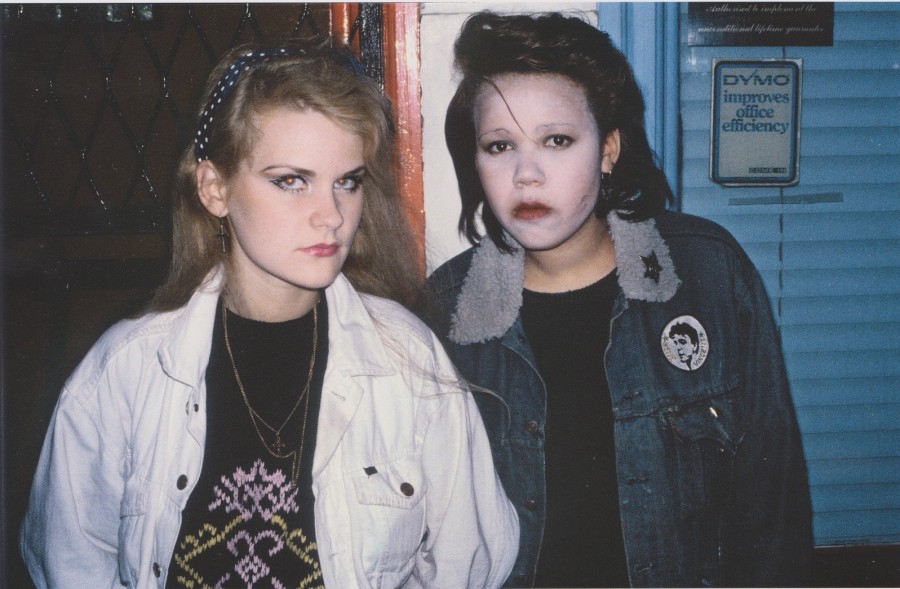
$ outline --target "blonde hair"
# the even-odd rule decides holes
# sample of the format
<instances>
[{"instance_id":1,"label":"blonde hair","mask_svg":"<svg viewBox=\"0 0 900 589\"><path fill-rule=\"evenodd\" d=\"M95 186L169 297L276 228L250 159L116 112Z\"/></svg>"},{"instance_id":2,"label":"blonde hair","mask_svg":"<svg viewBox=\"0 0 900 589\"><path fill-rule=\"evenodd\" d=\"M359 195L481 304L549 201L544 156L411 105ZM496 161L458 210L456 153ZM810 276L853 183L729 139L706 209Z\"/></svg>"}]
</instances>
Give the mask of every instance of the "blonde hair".
<instances>
[{"instance_id":1,"label":"blonde hair","mask_svg":"<svg viewBox=\"0 0 900 589\"><path fill-rule=\"evenodd\" d=\"M304 43L292 42L283 46L292 48L291 54L255 64L239 75L227 96L217 107L205 152L224 178L231 178L252 149L259 132L252 124L258 114L272 108L285 107L316 111L363 140L366 171L365 200L361 223L342 271L357 290L392 299L411 308L419 295L420 281L415 262L414 243L397 190L392 164L394 137L389 104L374 81L352 67L347 53L330 47L326 42ZM193 144L183 152L176 175L172 207L172 235L170 268L163 283L154 293L144 312L168 311L183 306L212 270L227 261L229 253L223 250L218 236L220 220L207 211L199 199L195 175L198 161ZM202 101L206 100L216 88L225 71L240 57L261 48L255 45L244 45L228 52L213 70L206 83Z\"/></svg>"}]
</instances>

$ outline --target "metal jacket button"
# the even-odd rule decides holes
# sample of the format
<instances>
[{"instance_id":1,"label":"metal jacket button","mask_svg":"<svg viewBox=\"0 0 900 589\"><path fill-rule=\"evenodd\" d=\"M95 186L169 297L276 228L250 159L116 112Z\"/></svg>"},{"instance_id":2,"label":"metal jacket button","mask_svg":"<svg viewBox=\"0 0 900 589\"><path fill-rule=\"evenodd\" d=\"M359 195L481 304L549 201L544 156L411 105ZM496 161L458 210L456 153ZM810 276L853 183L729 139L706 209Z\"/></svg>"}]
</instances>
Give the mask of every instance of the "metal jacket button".
<instances>
[{"instance_id":1,"label":"metal jacket button","mask_svg":"<svg viewBox=\"0 0 900 589\"><path fill-rule=\"evenodd\" d=\"M524 503L525 508L529 510L530 511L534 511L536 510L538 505L537 503L538 502L533 499L527 499Z\"/></svg>"},{"instance_id":2,"label":"metal jacket button","mask_svg":"<svg viewBox=\"0 0 900 589\"><path fill-rule=\"evenodd\" d=\"M182 474L178 478L176 482L177 489L179 490L183 490L186 488L188 480L186 475Z\"/></svg>"},{"instance_id":3,"label":"metal jacket button","mask_svg":"<svg viewBox=\"0 0 900 589\"><path fill-rule=\"evenodd\" d=\"M525 424L525 428L527 432L533 435L537 435L540 430L540 426L536 420L530 420Z\"/></svg>"},{"instance_id":4,"label":"metal jacket button","mask_svg":"<svg viewBox=\"0 0 900 589\"><path fill-rule=\"evenodd\" d=\"M161 576L161 569L159 564L155 562L154 562L152 566L152 570L154 575L158 578Z\"/></svg>"},{"instance_id":5,"label":"metal jacket button","mask_svg":"<svg viewBox=\"0 0 900 589\"><path fill-rule=\"evenodd\" d=\"M404 496L409 497L414 494L414 486L407 482L405 482L400 485L400 491Z\"/></svg>"}]
</instances>

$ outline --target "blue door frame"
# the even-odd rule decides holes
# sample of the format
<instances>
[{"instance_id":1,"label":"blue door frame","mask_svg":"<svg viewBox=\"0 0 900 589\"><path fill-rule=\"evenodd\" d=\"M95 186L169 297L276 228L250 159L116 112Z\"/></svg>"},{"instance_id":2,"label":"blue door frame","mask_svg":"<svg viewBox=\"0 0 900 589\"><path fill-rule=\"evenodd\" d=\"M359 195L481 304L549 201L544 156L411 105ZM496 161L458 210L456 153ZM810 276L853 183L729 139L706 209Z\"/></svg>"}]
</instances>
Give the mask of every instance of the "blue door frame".
<instances>
[{"instance_id":1,"label":"blue door frame","mask_svg":"<svg viewBox=\"0 0 900 589\"><path fill-rule=\"evenodd\" d=\"M659 162L675 193L680 209L679 70L679 3L646 2L632 3L624 2L598 3L599 28L607 32L614 43L627 57L633 68L638 82L643 92L646 105L645 120L650 144L659 158Z\"/></svg>"}]
</instances>

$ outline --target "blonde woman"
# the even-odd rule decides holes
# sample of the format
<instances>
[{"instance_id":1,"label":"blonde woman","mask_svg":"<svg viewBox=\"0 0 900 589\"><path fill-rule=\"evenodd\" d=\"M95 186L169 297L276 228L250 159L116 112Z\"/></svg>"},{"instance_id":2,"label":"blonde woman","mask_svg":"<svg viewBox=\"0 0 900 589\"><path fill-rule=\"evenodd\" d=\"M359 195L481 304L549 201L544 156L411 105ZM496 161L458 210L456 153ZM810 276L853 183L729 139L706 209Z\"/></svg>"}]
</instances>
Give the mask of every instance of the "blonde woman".
<instances>
[{"instance_id":1,"label":"blonde woman","mask_svg":"<svg viewBox=\"0 0 900 589\"><path fill-rule=\"evenodd\" d=\"M512 565L518 544L518 520L494 472L488 442L476 408L433 334L399 303L410 303L416 292L407 232L390 171L392 131L385 99L348 54L324 46L288 45L276 48L242 47L224 56L209 78L194 143L181 160L174 203L173 256L170 273L143 316L118 323L100 339L65 385L54 414L39 463L22 532L22 554L38 587L468 587L499 587Z\"/></svg>"}]
</instances>

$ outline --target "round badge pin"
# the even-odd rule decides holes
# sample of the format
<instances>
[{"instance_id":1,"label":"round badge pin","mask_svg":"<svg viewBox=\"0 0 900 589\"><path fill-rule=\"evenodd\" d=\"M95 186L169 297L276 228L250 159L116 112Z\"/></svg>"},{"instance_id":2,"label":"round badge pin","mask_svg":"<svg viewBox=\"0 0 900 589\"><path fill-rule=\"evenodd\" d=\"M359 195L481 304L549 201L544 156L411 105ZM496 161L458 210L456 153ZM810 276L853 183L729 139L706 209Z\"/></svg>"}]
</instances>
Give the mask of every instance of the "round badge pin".
<instances>
[{"instance_id":1,"label":"round badge pin","mask_svg":"<svg viewBox=\"0 0 900 589\"><path fill-rule=\"evenodd\" d=\"M664 355L671 364L677 368L687 371L694 371L700 368L707 359L709 348L708 336L705 329L697 319L689 315L682 315L669 322L662 331L661 344Z\"/></svg>"}]
</instances>

